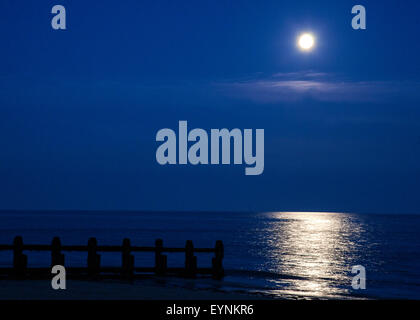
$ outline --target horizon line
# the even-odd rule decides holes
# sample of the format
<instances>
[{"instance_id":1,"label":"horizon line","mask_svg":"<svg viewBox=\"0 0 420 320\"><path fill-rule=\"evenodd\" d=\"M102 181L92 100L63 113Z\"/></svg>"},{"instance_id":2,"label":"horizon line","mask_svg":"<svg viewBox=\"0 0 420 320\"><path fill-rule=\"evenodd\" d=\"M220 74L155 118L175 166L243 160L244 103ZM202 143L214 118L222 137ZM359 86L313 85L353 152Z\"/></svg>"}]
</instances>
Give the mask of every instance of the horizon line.
<instances>
[{"instance_id":1,"label":"horizon line","mask_svg":"<svg viewBox=\"0 0 420 320\"><path fill-rule=\"evenodd\" d=\"M360 212L329 210L323 211L315 210L317 211L295 210L263 210L259 211L253 210L173 210L175 211L167 210L156 210L134 209L0 209L0 214L7 213L24 213L22 212L31 213L74 213L78 212L91 213L174 213L172 214L181 213L201 213L205 214L212 213L223 213L240 214L238 213L255 214L280 213L290 213L294 214L305 213L318 213L341 214L350 214L373 215L420 215L420 213L409 212L394 213L396 212Z\"/></svg>"}]
</instances>

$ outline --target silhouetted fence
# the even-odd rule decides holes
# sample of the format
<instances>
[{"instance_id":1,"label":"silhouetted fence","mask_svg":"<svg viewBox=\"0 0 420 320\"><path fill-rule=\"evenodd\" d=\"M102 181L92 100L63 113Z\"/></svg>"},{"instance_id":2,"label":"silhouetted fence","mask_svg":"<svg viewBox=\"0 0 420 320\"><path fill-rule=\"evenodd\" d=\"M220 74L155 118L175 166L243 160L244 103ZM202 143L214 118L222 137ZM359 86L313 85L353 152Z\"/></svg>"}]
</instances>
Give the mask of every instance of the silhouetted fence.
<instances>
[{"instance_id":1,"label":"silhouetted fence","mask_svg":"<svg viewBox=\"0 0 420 320\"><path fill-rule=\"evenodd\" d=\"M217 279L221 279L224 274L223 264L224 250L222 241L218 240L214 248L194 248L192 240L187 240L185 248L174 248L164 247L162 239L156 239L154 247L148 247L132 246L129 239L124 239L121 245L98 245L96 238L90 238L87 245L62 245L59 237L55 237L50 245L24 244L21 236L16 236L12 245L0 245L0 251L13 250L13 268L0 268L0 273L21 278L30 277L31 275L44 274L51 270L48 268L28 268L28 256L23 252L28 251L51 251L51 266L58 265L62 265L66 267L66 272L70 274L85 275L93 277L105 274L115 274L130 278L143 273L154 273L157 275L176 275L188 277L194 277L198 274L208 274ZM87 252L87 267L70 267L65 265L65 255L61 252L72 252L70 251L83 252ZM154 266L148 267L135 267L133 252L152 252L155 256L155 262ZM109 267L101 266L101 259L100 252L116 252L121 253L121 267ZM185 264L184 268L171 268L167 266L167 256L163 253L185 253ZM211 267L207 268L198 268L195 253L214 253Z\"/></svg>"}]
</instances>

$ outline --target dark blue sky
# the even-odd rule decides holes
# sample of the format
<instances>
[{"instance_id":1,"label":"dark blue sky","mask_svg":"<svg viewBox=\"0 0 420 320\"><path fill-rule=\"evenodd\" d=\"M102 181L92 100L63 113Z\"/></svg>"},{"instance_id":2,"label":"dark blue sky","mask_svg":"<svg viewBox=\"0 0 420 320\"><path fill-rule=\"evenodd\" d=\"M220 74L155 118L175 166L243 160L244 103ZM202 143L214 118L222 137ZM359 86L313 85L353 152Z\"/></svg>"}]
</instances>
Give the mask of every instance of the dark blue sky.
<instances>
[{"instance_id":1,"label":"dark blue sky","mask_svg":"<svg viewBox=\"0 0 420 320\"><path fill-rule=\"evenodd\" d=\"M0 5L0 209L106 209L159 210L251 210L338 211L392 213L420 213L420 62L419 24L420 1L221 1L39 1L23 2L3 0ZM160 166L155 162L156 132L162 128L177 128L178 120L187 120L190 128L265 128L265 170L261 176L244 176L244 166ZM357 32L351 28L351 7L361 3L367 8L367 30ZM56 31L51 28L51 7L60 3L67 8L67 31ZM310 31L317 35L317 49L305 54L296 49L296 36L303 31Z\"/></svg>"}]
</instances>

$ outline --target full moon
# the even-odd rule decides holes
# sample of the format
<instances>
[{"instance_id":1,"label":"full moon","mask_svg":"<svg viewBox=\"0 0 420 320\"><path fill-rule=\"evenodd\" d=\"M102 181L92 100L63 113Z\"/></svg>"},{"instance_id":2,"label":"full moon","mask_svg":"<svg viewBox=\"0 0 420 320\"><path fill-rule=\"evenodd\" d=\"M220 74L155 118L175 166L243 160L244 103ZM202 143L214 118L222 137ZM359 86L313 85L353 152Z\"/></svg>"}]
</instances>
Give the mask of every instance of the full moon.
<instances>
[{"instance_id":1,"label":"full moon","mask_svg":"<svg viewBox=\"0 0 420 320\"><path fill-rule=\"evenodd\" d=\"M305 34L301 34L298 39L298 45L300 49L304 51L308 51L312 49L315 43L315 39L313 35L309 33L303 33Z\"/></svg>"}]
</instances>

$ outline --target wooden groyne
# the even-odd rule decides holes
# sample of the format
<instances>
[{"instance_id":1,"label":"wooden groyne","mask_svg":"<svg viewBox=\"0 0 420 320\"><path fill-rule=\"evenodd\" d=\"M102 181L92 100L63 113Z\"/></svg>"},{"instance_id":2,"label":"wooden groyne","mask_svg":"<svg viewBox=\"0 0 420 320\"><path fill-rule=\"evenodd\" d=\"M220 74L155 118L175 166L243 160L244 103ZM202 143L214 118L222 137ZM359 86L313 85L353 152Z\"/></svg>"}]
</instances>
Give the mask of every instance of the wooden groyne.
<instances>
[{"instance_id":1,"label":"wooden groyne","mask_svg":"<svg viewBox=\"0 0 420 320\"><path fill-rule=\"evenodd\" d=\"M170 247L164 247L162 239L157 239L154 246L149 247L145 246L132 246L129 238L123 240L121 245L98 245L97 238L89 238L87 245L62 245L61 241L59 237L54 237L50 245L36 244L24 244L22 236L16 236L12 244L0 245L0 251L13 251L13 266L8 268L0 268L0 275L22 279L28 279L43 275L51 274L51 267L55 265L61 265L65 266L67 275L93 277L95 278L103 276L117 276L127 278L131 278L151 273L159 276L172 275L186 277L194 277L199 274L204 275L210 275L215 279L221 279L224 275L223 262L224 252L223 241L217 240L214 248L195 248L191 240L186 241L185 247L178 248ZM51 255L51 266L43 268L28 268L28 252L33 251L49 251ZM87 252L87 260L86 267L73 267L65 265L65 257L64 252ZM101 253L105 252L118 253L121 255L121 267L107 267L101 265ZM138 252L146 252L153 253L155 258L154 266L135 266L134 254ZM185 253L185 262L184 267L176 268L167 266L167 253ZM209 268L198 268L196 253L213 253L212 264Z\"/></svg>"}]
</instances>

